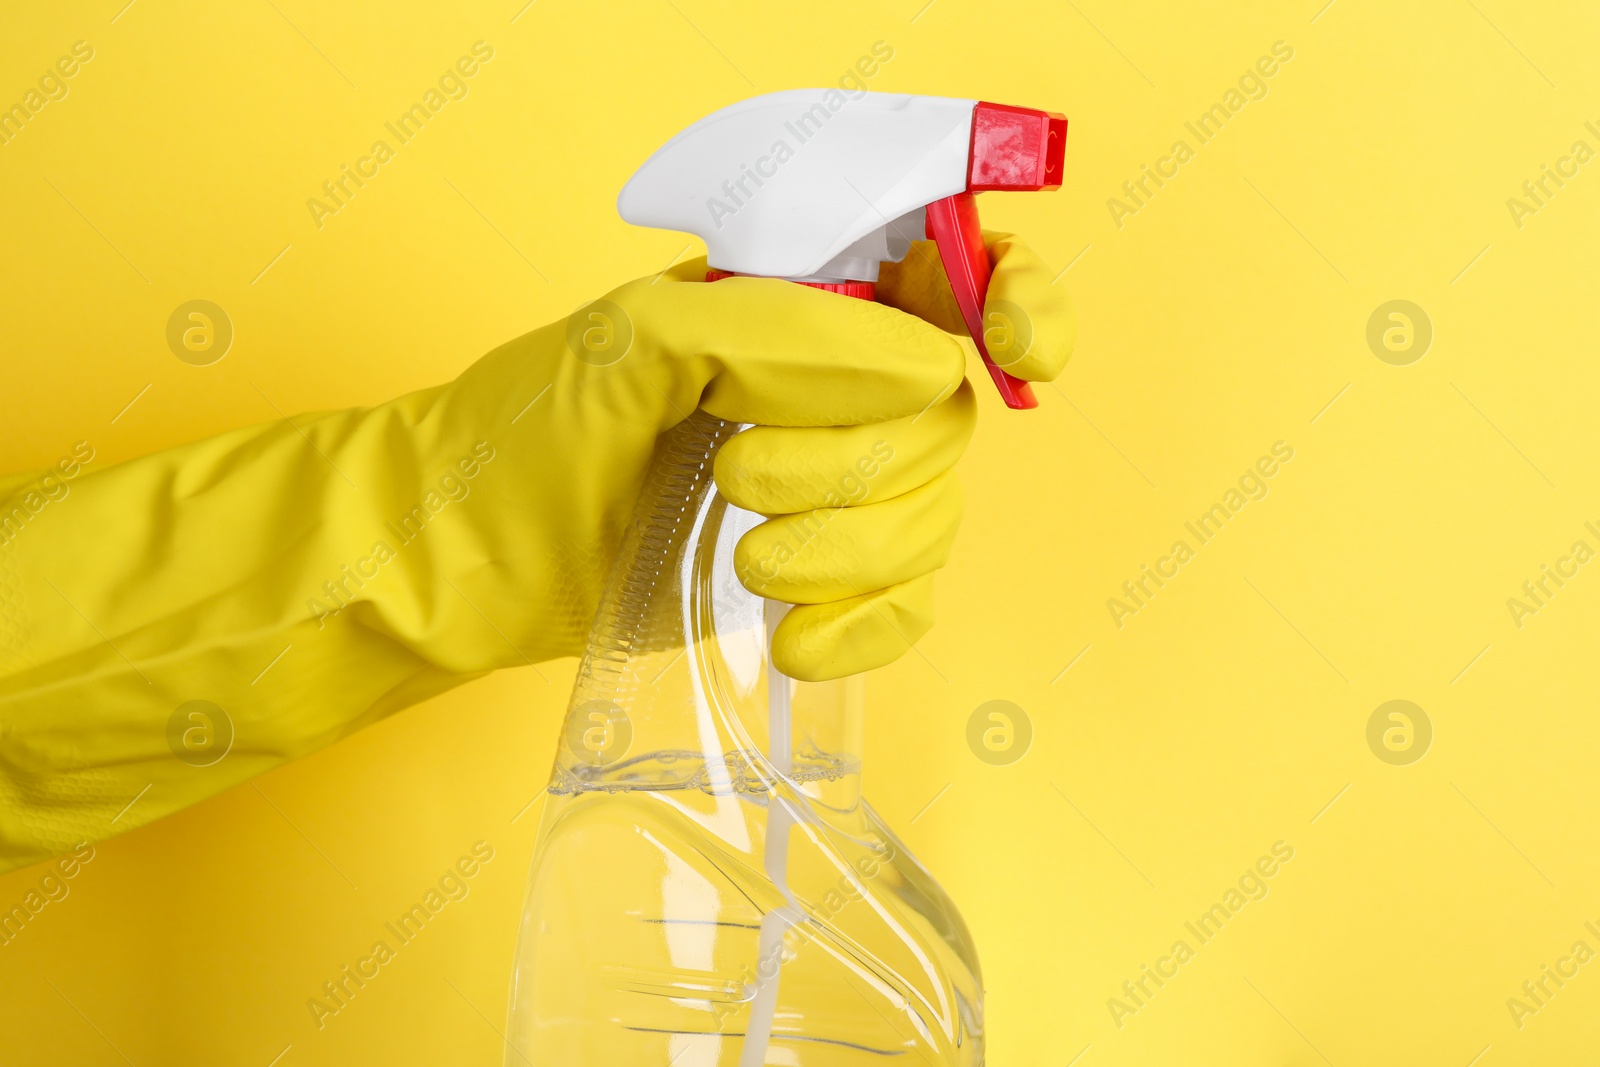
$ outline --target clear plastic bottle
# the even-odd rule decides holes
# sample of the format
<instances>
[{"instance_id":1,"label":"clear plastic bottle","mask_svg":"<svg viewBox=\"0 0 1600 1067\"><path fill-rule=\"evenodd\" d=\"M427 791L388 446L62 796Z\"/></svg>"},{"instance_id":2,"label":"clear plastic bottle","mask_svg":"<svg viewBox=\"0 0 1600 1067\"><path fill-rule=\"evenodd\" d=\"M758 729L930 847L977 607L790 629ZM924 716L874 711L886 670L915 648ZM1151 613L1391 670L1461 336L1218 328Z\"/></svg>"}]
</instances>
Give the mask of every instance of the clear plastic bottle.
<instances>
[{"instance_id":1,"label":"clear plastic bottle","mask_svg":"<svg viewBox=\"0 0 1600 1067\"><path fill-rule=\"evenodd\" d=\"M663 437L593 626L565 722L536 844L515 963L505 1063L510 1067L821 1067L898 1062L971 1067L984 1063L981 978L970 936L951 901L860 796L861 678L822 684L798 683L772 669L767 641L784 608L745 591L733 571L733 546L761 517L729 505L710 478L715 452L739 427L698 412Z\"/></svg>"}]
</instances>

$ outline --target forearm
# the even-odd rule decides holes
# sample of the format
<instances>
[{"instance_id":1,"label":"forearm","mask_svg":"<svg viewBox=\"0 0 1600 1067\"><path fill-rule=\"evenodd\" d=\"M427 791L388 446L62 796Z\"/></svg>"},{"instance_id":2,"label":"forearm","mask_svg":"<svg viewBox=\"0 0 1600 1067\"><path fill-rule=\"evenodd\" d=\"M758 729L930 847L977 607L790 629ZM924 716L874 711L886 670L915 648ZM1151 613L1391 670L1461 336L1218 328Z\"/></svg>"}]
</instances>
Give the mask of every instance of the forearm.
<instances>
[{"instance_id":1,"label":"forearm","mask_svg":"<svg viewBox=\"0 0 1600 1067\"><path fill-rule=\"evenodd\" d=\"M506 447L515 429L494 403L482 412L464 411L454 383L373 408L248 428L108 468L0 479L0 492L9 492L0 526L0 869L18 866L153 820L346 735L371 721L495 668L562 655L574 647L569 625L542 626L538 588L521 588L515 618L507 614L505 550L513 540L527 552L554 551L529 524L486 522L514 478ZM218 706L228 721L188 735L198 751L182 745L185 723L169 738L168 722L182 705L198 699ZM204 743L224 744L231 722L232 746L220 760ZM591 596L588 589L549 592L550 596Z\"/></svg>"}]
</instances>

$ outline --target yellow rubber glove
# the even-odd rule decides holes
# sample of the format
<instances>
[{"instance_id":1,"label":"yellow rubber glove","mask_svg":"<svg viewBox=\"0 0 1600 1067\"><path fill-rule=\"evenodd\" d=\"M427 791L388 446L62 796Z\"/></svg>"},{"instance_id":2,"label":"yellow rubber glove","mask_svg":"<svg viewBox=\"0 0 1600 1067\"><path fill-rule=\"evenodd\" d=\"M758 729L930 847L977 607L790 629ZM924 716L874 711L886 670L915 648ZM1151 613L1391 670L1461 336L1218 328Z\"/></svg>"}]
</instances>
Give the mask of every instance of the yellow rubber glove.
<instances>
[{"instance_id":1,"label":"yellow rubber glove","mask_svg":"<svg viewBox=\"0 0 1600 1067\"><path fill-rule=\"evenodd\" d=\"M892 308L777 281L733 279L707 284L702 260L620 287L603 302L493 350L453 382L381 405L245 429L100 470L90 449L61 470L0 480L0 870L11 869L155 820L489 670L578 653L658 435L699 407L725 419L760 424L716 470L736 498L783 514L832 503L812 491L881 440L894 450L859 501L828 520L799 557L774 571L775 592L803 602L778 638L779 664L807 677L850 671L892 660L927 624L926 572L940 563L958 517L949 469L971 428L971 392L959 391L967 341ZM992 293L1058 319L1059 303L1006 279L1043 272L1025 251L1001 241ZM942 280L925 265L885 284L885 295L958 331L946 308L926 300ZM902 625L892 633L862 614L861 593ZM1054 354L1033 370L1050 374L1061 362Z\"/></svg>"}]
</instances>

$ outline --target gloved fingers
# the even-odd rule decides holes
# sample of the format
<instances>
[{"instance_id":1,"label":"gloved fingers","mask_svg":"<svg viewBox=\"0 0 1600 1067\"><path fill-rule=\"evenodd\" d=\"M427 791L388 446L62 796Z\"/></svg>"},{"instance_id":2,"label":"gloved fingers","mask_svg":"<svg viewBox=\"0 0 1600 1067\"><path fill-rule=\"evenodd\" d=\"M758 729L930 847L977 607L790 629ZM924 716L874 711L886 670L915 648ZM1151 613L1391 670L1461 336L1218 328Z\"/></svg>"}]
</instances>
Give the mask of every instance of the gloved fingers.
<instances>
[{"instance_id":1,"label":"gloved fingers","mask_svg":"<svg viewBox=\"0 0 1600 1067\"><path fill-rule=\"evenodd\" d=\"M911 250L898 262L883 262L875 289L876 298L879 302L916 316L955 336L966 337L967 331L934 242L929 239L912 242ZM985 232L985 243L1002 235Z\"/></svg>"},{"instance_id":2,"label":"gloved fingers","mask_svg":"<svg viewBox=\"0 0 1600 1067\"><path fill-rule=\"evenodd\" d=\"M775 630L771 650L774 665L784 674L805 681L824 681L870 670L893 662L929 630L933 621L933 576L929 574L884 589L825 604L792 607Z\"/></svg>"},{"instance_id":3,"label":"gloved fingers","mask_svg":"<svg viewBox=\"0 0 1600 1067\"><path fill-rule=\"evenodd\" d=\"M993 234L989 247L993 263L993 274L985 305L984 320L985 343L993 361L1014 376L1031 381L1050 381L1057 377L1065 367L1075 344L1077 328L1076 311L1065 289L1052 281L1057 275L1026 244L1013 235Z\"/></svg>"},{"instance_id":4,"label":"gloved fingers","mask_svg":"<svg viewBox=\"0 0 1600 1067\"><path fill-rule=\"evenodd\" d=\"M783 281L740 277L714 282L669 280L663 276L634 281L613 292L606 300L622 312L638 356L625 352L598 372L627 374L636 359L673 368L669 399L685 416L696 406L724 420L784 426L838 426L912 416L955 389L965 370L961 346L941 330L892 308Z\"/></svg>"},{"instance_id":5,"label":"gloved fingers","mask_svg":"<svg viewBox=\"0 0 1600 1067\"><path fill-rule=\"evenodd\" d=\"M962 506L960 486L953 472L946 472L923 486L883 502L852 507L818 509L771 519L745 533L735 548L735 573L750 592L794 604L821 604L842 600L911 580L944 566L959 523Z\"/></svg>"},{"instance_id":6,"label":"gloved fingers","mask_svg":"<svg viewBox=\"0 0 1600 1067\"><path fill-rule=\"evenodd\" d=\"M1032 381L1051 381L1062 372L1075 344L1077 328L1076 312L1066 290L1052 280L1058 276L1020 239L1008 233L985 231L984 238L992 264L992 275L983 314L984 339L991 358L1011 375ZM912 314L959 336L967 333L932 242L918 242L899 264L884 264L876 291L879 301Z\"/></svg>"},{"instance_id":7,"label":"gloved fingers","mask_svg":"<svg viewBox=\"0 0 1600 1067\"><path fill-rule=\"evenodd\" d=\"M736 506L769 516L876 503L910 492L949 470L964 451L976 423L976 403L971 385L964 380L954 395L920 413L890 421L855 426L804 428L754 426L736 435L718 452L713 472L719 489Z\"/></svg>"}]
</instances>

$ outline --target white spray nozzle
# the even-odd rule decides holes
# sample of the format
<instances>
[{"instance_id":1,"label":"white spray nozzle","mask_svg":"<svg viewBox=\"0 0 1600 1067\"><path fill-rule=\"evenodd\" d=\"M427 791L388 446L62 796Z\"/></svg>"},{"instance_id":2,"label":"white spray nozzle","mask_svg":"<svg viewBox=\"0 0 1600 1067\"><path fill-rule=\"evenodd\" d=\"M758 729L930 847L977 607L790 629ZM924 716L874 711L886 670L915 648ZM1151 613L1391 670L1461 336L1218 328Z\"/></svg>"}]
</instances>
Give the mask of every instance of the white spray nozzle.
<instances>
[{"instance_id":1,"label":"white spray nozzle","mask_svg":"<svg viewBox=\"0 0 1600 1067\"><path fill-rule=\"evenodd\" d=\"M876 281L880 260L899 260L924 233L923 206L966 190L974 100L822 89L769 93L728 106L693 124L666 143L640 167L618 196L618 213L632 224L694 233L707 243L709 267L733 273L801 279Z\"/></svg>"}]
</instances>

